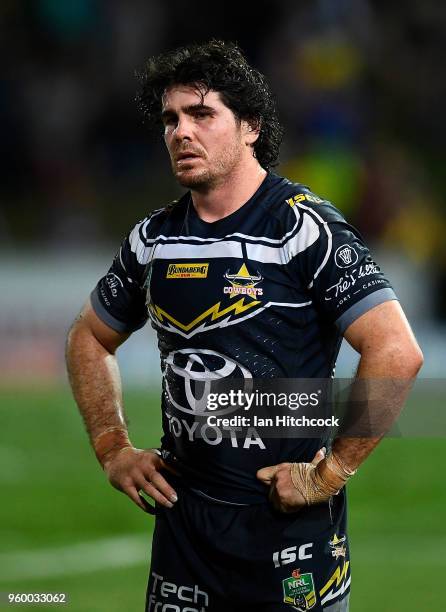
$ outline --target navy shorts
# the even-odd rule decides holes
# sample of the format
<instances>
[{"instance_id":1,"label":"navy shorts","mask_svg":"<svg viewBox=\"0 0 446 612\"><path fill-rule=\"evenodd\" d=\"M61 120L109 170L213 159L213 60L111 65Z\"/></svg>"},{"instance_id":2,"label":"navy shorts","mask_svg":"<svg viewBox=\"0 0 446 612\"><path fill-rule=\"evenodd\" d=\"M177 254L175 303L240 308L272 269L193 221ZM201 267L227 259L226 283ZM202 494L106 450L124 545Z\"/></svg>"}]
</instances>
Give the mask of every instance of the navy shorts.
<instances>
[{"instance_id":1,"label":"navy shorts","mask_svg":"<svg viewBox=\"0 0 446 612\"><path fill-rule=\"evenodd\" d=\"M159 507L156 518L145 612L269 612L314 611L347 612L350 583L349 547L346 532L346 498L343 492L332 499L332 503L306 508L295 514L283 514L274 510L268 502L255 505L237 507L212 501L193 491L175 484L179 499L172 509Z\"/></svg>"}]
</instances>

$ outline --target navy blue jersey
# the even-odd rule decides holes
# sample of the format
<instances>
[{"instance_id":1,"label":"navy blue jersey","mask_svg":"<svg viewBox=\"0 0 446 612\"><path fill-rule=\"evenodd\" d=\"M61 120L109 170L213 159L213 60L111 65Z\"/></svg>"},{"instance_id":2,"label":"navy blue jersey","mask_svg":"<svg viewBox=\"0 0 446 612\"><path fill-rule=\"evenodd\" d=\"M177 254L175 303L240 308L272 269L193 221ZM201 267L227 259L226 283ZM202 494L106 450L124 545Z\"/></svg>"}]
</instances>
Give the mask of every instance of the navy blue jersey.
<instances>
[{"instance_id":1,"label":"navy blue jersey","mask_svg":"<svg viewBox=\"0 0 446 612\"><path fill-rule=\"evenodd\" d=\"M254 478L257 468L286 461L310 461L322 442L318 439L273 440L259 443L252 433L220 438L217 430L202 431L189 417L196 410L197 386L211 380L231 378L328 378L332 376L343 333L354 320L376 305L397 298L358 233L332 204L316 196L306 187L269 173L255 194L239 210L213 223L202 221L196 213L189 192L172 205L155 211L139 223L125 239L107 275L101 279L92 294L92 304L99 317L118 332L131 332L143 326L148 317L157 333L163 376L162 408L164 433L163 446L181 461L193 485L219 497L244 500L264 495L264 486Z\"/></svg>"}]
</instances>

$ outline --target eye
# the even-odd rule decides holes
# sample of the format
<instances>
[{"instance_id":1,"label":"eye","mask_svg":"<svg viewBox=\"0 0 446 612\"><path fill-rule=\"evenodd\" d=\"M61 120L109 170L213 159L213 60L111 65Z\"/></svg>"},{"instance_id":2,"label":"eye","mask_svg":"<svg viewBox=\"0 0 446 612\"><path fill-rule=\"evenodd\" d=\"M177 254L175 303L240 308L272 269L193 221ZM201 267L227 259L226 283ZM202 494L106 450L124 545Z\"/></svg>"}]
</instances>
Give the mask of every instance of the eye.
<instances>
[{"instance_id":1,"label":"eye","mask_svg":"<svg viewBox=\"0 0 446 612\"><path fill-rule=\"evenodd\" d=\"M200 110L202 111L196 111L194 115L195 117L199 119L203 119L211 116L211 114L209 111L205 110Z\"/></svg>"},{"instance_id":2,"label":"eye","mask_svg":"<svg viewBox=\"0 0 446 612\"><path fill-rule=\"evenodd\" d=\"M177 121L177 118L173 115L165 115L167 116L163 117L163 124L165 128L170 127L176 125Z\"/></svg>"}]
</instances>

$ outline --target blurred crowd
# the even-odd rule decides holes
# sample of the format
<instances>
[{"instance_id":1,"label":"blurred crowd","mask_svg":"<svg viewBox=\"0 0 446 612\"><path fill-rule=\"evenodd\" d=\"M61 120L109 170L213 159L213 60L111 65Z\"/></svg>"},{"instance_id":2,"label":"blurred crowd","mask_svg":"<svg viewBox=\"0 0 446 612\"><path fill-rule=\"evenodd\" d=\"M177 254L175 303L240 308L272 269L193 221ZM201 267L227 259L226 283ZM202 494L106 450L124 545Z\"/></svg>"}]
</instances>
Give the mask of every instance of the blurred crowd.
<instances>
[{"instance_id":1,"label":"blurred crowd","mask_svg":"<svg viewBox=\"0 0 446 612\"><path fill-rule=\"evenodd\" d=\"M0 156L0 237L3 247L22 249L26 246L57 250L68 245L76 248L118 241L135 221L180 193L171 177L161 135L147 132L133 102L137 85L134 74L148 56L181 44L218 37L237 41L258 68L266 73L277 96L280 115L286 131L278 172L309 185L315 192L333 201L373 244L395 251L434 274L436 316L446 319L446 297L442 286L446 280L444 143L446 134L443 106L446 83L443 71L446 41L446 4L438 0L408 0L403 4L394 0L276 0L214 3L195 0L1 0L0 9L4 50L0 57Z\"/></svg>"}]
</instances>

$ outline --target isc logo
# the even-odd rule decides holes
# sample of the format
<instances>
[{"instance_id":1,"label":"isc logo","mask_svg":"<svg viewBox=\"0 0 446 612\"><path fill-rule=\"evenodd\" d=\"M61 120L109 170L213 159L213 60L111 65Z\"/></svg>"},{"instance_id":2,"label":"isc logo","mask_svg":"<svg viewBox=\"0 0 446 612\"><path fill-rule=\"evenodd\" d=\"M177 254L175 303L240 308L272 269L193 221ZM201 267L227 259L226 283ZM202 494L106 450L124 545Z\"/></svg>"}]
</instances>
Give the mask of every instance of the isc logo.
<instances>
[{"instance_id":1,"label":"isc logo","mask_svg":"<svg viewBox=\"0 0 446 612\"><path fill-rule=\"evenodd\" d=\"M313 543L309 543L298 546L293 546L273 553L273 560L275 568L288 564L293 563L297 560L302 560L311 559L313 555L309 550L313 547Z\"/></svg>"}]
</instances>

